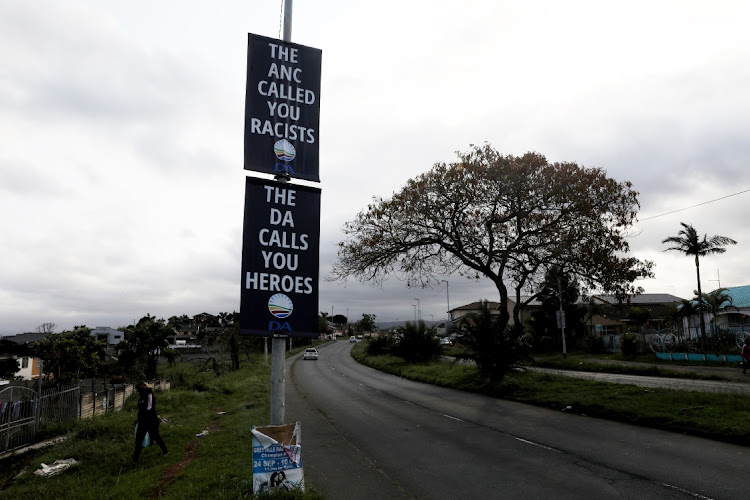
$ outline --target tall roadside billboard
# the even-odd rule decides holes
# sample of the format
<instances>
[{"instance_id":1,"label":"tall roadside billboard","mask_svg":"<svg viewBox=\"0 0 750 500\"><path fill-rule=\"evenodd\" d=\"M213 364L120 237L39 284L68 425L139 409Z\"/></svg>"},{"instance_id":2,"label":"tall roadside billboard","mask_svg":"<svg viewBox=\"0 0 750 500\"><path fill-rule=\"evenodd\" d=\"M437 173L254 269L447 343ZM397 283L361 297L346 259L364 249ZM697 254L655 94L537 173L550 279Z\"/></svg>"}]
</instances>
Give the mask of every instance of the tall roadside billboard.
<instances>
[{"instance_id":1,"label":"tall roadside billboard","mask_svg":"<svg viewBox=\"0 0 750 500\"><path fill-rule=\"evenodd\" d=\"M244 169L319 182L319 136L320 90L322 50L248 33L247 83L246 87L245 120Z\"/></svg>"},{"instance_id":2,"label":"tall roadside billboard","mask_svg":"<svg viewBox=\"0 0 750 500\"><path fill-rule=\"evenodd\" d=\"M242 265L242 285L240 311L240 334L270 337L277 335L314 338L319 335L317 329L319 280L320 189L247 177L246 183Z\"/></svg>"}]
</instances>

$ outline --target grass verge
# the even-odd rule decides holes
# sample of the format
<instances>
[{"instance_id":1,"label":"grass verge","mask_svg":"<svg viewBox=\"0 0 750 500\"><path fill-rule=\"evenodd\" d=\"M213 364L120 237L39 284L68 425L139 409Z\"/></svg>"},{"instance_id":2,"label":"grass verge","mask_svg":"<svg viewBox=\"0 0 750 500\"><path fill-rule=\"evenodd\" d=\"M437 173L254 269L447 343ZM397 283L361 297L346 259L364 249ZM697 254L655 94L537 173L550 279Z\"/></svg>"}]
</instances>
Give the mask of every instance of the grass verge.
<instances>
[{"instance_id":1,"label":"grass verge","mask_svg":"<svg viewBox=\"0 0 750 500\"><path fill-rule=\"evenodd\" d=\"M366 343L361 342L352 349L352 356L367 366L412 380L539 406L557 410L570 407L569 411L594 417L603 418L750 446L750 398L739 394L720 394L646 388L629 385L605 383L532 372L516 372L509 374L497 385L481 377L475 367L440 361L424 364L407 364L403 359L392 356L366 356Z\"/></svg>"},{"instance_id":2,"label":"grass verge","mask_svg":"<svg viewBox=\"0 0 750 500\"><path fill-rule=\"evenodd\" d=\"M163 420L160 431L169 449L169 455L163 458L157 445L144 449L137 464L132 463L136 398L130 397L124 410L70 423L65 442L41 450L10 457L0 463L0 498L27 499L130 499L153 498L176 499L223 499L252 498L251 426L268 424L270 409L270 367L265 366L262 353L242 360L240 370L217 375L212 371L195 372L194 365L182 364L166 369L173 380L173 390L157 392L157 409ZM53 477L41 477L32 473L44 463L51 465L55 460L73 458L80 463ZM270 496L274 498L318 499L323 497L308 488L307 492ZM203 438L195 435L204 431L209 431Z\"/></svg>"},{"instance_id":3,"label":"grass verge","mask_svg":"<svg viewBox=\"0 0 750 500\"><path fill-rule=\"evenodd\" d=\"M665 368L646 365L644 361L637 361L632 364L603 364L595 361L593 362L573 356L566 358L556 356L535 357L533 364L538 367L593 372L597 372L671 378L682 378L698 380L726 380L726 378L718 375L694 372L670 370L669 365ZM692 366L687 364L681 364L673 361L671 366ZM643 367L636 364L640 362L644 363ZM621 358L617 361L628 361ZM704 364L695 366L706 366Z\"/></svg>"}]
</instances>

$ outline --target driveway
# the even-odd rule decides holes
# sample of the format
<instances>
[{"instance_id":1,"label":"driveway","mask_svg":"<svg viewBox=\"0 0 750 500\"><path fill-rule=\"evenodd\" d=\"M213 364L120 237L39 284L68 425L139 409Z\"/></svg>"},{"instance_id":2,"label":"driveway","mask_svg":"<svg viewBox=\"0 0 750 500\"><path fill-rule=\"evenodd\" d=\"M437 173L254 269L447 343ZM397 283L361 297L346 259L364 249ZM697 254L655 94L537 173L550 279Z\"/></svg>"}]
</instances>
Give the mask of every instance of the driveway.
<instances>
[{"instance_id":1,"label":"driveway","mask_svg":"<svg viewBox=\"0 0 750 500\"><path fill-rule=\"evenodd\" d=\"M581 358L582 362L599 364L605 366L626 366L647 368L652 367L689 374L700 374L704 376L714 376L723 378L725 380L701 380L689 378L662 377L579 371L532 367L527 367L526 369L554 374L604 382L635 385L645 387L704 392L750 394L750 375L743 375L740 368L726 367L668 365L664 364L634 362L614 360L605 360L594 358Z\"/></svg>"}]
</instances>

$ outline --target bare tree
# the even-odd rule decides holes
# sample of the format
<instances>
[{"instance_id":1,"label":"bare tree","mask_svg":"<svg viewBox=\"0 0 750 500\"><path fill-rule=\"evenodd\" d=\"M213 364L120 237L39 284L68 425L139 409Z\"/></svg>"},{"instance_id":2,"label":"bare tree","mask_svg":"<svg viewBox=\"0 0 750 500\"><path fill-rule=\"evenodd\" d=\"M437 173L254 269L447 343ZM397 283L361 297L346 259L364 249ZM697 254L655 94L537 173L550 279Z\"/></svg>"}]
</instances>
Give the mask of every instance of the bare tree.
<instances>
[{"instance_id":1,"label":"bare tree","mask_svg":"<svg viewBox=\"0 0 750 500\"><path fill-rule=\"evenodd\" d=\"M49 334L53 333L56 328L56 324L52 322L46 322L37 326L37 331L38 333Z\"/></svg>"}]
</instances>

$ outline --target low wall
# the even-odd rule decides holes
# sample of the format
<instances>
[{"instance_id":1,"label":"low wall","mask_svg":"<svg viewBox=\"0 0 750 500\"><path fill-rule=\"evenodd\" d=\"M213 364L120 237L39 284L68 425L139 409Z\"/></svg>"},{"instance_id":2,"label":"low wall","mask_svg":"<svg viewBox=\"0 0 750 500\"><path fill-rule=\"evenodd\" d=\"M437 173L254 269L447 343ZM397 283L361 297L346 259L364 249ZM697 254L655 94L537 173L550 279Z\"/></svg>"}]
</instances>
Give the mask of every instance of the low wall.
<instances>
[{"instance_id":1,"label":"low wall","mask_svg":"<svg viewBox=\"0 0 750 500\"><path fill-rule=\"evenodd\" d=\"M79 418L86 418L101 414L110 411L120 411L124 406L125 402L128 398L135 390L135 384L121 385L123 386L114 387L101 391L81 394L79 410ZM151 381L154 389L171 390L171 383L170 379Z\"/></svg>"},{"instance_id":2,"label":"low wall","mask_svg":"<svg viewBox=\"0 0 750 500\"><path fill-rule=\"evenodd\" d=\"M679 361L700 361L717 362L740 363L743 358L739 355L725 355L689 353L656 353L657 359Z\"/></svg>"}]
</instances>

